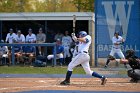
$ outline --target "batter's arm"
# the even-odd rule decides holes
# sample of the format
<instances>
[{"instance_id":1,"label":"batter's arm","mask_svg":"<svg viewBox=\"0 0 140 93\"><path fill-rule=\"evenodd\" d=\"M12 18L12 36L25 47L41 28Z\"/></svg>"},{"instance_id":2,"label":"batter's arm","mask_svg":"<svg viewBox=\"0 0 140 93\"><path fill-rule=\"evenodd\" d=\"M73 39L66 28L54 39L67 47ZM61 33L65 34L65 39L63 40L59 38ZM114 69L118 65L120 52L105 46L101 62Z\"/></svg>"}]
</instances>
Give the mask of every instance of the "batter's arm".
<instances>
[{"instance_id":1,"label":"batter's arm","mask_svg":"<svg viewBox=\"0 0 140 93\"><path fill-rule=\"evenodd\" d=\"M77 38L77 40L81 42L86 43L89 41L88 39L83 37L84 38Z\"/></svg>"},{"instance_id":2,"label":"batter's arm","mask_svg":"<svg viewBox=\"0 0 140 93\"><path fill-rule=\"evenodd\" d=\"M86 42L85 38L77 38L78 41L86 43Z\"/></svg>"}]
</instances>

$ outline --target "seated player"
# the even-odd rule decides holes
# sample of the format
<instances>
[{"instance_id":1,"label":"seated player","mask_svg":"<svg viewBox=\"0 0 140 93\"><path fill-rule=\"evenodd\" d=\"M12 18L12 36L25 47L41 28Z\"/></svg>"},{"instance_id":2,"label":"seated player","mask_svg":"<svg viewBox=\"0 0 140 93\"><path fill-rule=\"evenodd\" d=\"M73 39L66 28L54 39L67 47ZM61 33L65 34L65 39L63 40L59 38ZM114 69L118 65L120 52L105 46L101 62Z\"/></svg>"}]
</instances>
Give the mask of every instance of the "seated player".
<instances>
[{"instance_id":1,"label":"seated player","mask_svg":"<svg viewBox=\"0 0 140 93\"><path fill-rule=\"evenodd\" d=\"M8 57L8 47L6 46L0 46L0 63L1 61L0 65L4 65L4 59ZM4 40L1 40L1 43L4 43ZM5 63L6 65L6 62Z\"/></svg>"},{"instance_id":2,"label":"seated player","mask_svg":"<svg viewBox=\"0 0 140 93\"><path fill-rule=\"evenodd\" d=\"M23 63L22 56L22 47L20 46L15 46L11 48L14 48L14 52L16 60L16 64L18 64L21 60ZM12 55L10 51L8 55L9 61L11 64L11 55Z\"/></svg>"},{"instance_id":3,"label":"seated player","mask_svg":"<svg viewBox=\"0 0 140 93\"><path fill-rule=\"evenodd\" d=\"M63 58L64 47L61 45L61 41L62 40L58 39L56 41L57 46L56 44L56 59L60 59L60 65L62 66L64 56ZM54 51L53 49L53 54L47 56L48 61L49 60L53 58L54 58Z\"/></svg>"},{"instance_id":4,"label":"seated player","mask_svg":"<svg viewBox=\"0 0 140 93\"><path fill-rule=\"evenodd\" d=\"M28 60L31 65L33 60L33 59L35 55L36 50L34 46L24 46L23 49L23 53L22 54L24 58L29 58L29 60ZM30 43L29 41L28 43Z\"/></svg>"}]
</instances>

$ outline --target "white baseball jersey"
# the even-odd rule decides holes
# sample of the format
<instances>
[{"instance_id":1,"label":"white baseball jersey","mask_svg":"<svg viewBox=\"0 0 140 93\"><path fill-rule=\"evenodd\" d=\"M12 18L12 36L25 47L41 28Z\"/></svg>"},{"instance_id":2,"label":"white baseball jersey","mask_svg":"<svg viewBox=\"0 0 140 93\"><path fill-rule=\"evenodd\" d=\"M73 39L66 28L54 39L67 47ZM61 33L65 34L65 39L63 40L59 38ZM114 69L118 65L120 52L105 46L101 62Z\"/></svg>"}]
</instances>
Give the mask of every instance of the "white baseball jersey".
<instances>
[{"instance_id":1,"label":"white baseball jersey","mask_svg":"<svg viewBox=\"0 0 140 93\"><path fill-rule=\"evenodd\" d=\"M62 39L62 44L65 48L65 46L70 46L70 45L72 42L72 38L69 36L63 36Z\"/></svg>"},{"instance_id":2,"label":"white baseball jersey","mask_svg":"<svg viewBox=\"0 0 140 93\"><path fill-rule=\"evenodd\" d=\"M0 46L0 55L6 54L8 51L8 50L7 46Z\"/></svg>"},{"instance_id":3,"label":"white baseball jersey","mask_svg":"<svg viewBox=\"0 0 140 93\"><path fill-rule=\"evenodd\" d=\"M122 39L124 39L120 36L118 36L118 40L115 36L112 38L113 48L120 48L120 45L122 42ZM118 43L119 45L115 45L114 43ZM119 44L119 43L120 43L120 44Z\"/></svg>"},{"instance_id":4,"label":"white baseball jersey","mask_svg":"<svg viewBox=\"0 0 140 93\"><path fill-rule=\"evenodd\" d=\"M62 44L64 47L64 58L66 58L66 56L69 57L71 56L70 51L69 53L70 45L72 42L72 38L69 36L63 36L62 39Z\"/></svg>"},{"instance_id":5,"label":"white baseball jersey","mask_svg":"<svg viewBox=\"0 0 140 93\"><path fill-rule=\"evenodd\" d=\"M116 52L120 58L125 58L125 57L121 50L121 46L122 40L123 38L120 36L119 35L117 39L115 36L112 38L112 43L113 43L111 52L110 53L111 57L112 55L113 57ZM118 45L113 44L115 43L118 43Z\"/></svg>"},{"instance_id":6,"label":"white baseball jersey","mask_svg":"<svg viewBox=\"0 0 140 93\"><path fill-rule=\"evenodd\" d=\"M91 37L92 36L88 35L85 37L83 38L87 38L86 39L88 42L89 43L79 42L78 47L78 52L83 52L84 51L88 52L90 44L91 44Z\"/></svg>"},{"instance_id":7,"label":"white baseball jersey","mask_svg":"<svg viewBox=\"0 0 140 93\"><path fill-rule=\"evenodd\" d=\"M20 43L21 42L25 42L25 37L22 33L20 36L16 35L16 41Z\"/></svg>"},{"instance_id":8,"label":"white baseball jersey","mask_svg":"<svg viewBox=\"0 0 140 93\"><path fill-rule=\"evenodd\" d=\"M16 34L14 33L10 34L9 32L6 37L6 42L13 43L14 39L15 41Z\"/></svg>"},{"instance_id":9,"label":"white baseball jersey","mask_svg":"<svg viewBox=\"0 0 140 93\"><path fill-rule=\"evenodd\" d=\"M26 42L31 42L36 41L36 35L32 33L30 36L29 33L26 37Z\"/></svg>"}]
</instances>

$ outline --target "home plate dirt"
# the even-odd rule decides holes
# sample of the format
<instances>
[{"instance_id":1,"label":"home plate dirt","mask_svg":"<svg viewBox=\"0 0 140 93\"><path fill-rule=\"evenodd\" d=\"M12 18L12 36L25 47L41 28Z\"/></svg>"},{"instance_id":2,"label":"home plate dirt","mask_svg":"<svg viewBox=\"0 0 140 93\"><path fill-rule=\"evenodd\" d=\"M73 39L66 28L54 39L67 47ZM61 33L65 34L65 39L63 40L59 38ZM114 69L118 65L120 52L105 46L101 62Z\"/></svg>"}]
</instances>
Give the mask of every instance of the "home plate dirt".
<instances>
[{"instance_id":1,"label":"home plate dirt","mask_svg":"<svg viewBox=\"0 0 140 93\"><path fill-rule=\"evenodd\" d=\"M0 93L3 92L19 92L24 91L41 90L72 90L89 91L113 91L136 92L140 92L140 83L131 83L129 82L130 78L108 78L106 85L100 85L101 82L100 79L94 78L72 78L71 81L71 85L64 86L59 84L65 78L0 78Z\"/></svg>"}]
</instances>

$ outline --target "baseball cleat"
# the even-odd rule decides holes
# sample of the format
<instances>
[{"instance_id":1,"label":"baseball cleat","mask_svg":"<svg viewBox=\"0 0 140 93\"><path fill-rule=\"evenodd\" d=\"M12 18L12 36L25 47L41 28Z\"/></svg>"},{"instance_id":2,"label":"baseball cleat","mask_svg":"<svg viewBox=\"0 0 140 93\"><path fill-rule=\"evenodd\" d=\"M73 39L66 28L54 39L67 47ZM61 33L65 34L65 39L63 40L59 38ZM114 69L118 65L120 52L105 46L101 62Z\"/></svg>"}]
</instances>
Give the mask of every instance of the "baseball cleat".
<instances>
[{"instance_id":1,"label":"baseball cleat","mask_svg":"<svg viewBox=\"0 0 140 93\"><path fill-rule=\"evenodd\" d=\"M70 82L65 80L61 82L60 85L70 85Z\"/></svg>"},{"instance_id":2,"label":"baseball cleat","mask_svg":"<svg viewBox=\"0 0 140 93\"><path fill-rule=\"evenodd\" d=\"M104 76L101 80L101 85L105 85L107 81L107 78L105 77Z\"/></svg>"},{"instance_id":3,"label":"baseball cleat","mask_svg":"<svg viewBox=\"0 0 140 93\"><path fill-rule=\"evenodd\" d=\"M108 66L109 65L105 65L104 68L107 68Z\"/></svg>"},{"instance_id":4,"label":"baseball cleat","mask_svg":"<svg viewBox=\"0 0 140 93\"><path fill-rule=\"evenodd\" d=\"M132 83L137 83L139 81L137 80L132 78L130 81Z\"/></svg>"}]
</instances>

